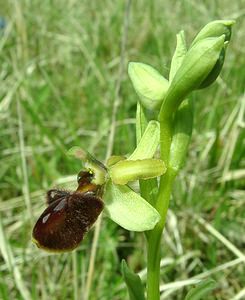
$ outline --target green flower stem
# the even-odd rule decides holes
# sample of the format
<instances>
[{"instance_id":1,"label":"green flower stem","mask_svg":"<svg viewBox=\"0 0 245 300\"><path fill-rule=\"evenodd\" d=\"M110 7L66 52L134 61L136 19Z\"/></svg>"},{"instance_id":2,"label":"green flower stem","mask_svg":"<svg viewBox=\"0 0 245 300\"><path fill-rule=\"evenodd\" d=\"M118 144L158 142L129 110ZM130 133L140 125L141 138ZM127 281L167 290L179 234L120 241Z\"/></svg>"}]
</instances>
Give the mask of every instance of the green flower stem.
<instances>
[{"instance_id":1,"label":"green flower stem","mask_svg":"<svg viewBox=\"0 0 245 300\"><path fill-rule=\"evenodd\" d=\"M170 149L172 138L172 116L170 115L165 114L161 120L160 121L160 144L161 154L161 158L168 167Z\"/></svg>"},{"instance_id":2,"label":"green flower stem","mask_svg":"<svg viewBox=\"0 0 245 300\"><path fill-rule=\"evenodd\" d=\"M157 187L156 179L151 185L141 180L140 184L141 194L157 210L160 215L160 220L156 225L153 230L145 232L147 243L147 300L160 300L159 284L160 282L160 261L161 239L165 224L174 179L184 163L193 125L193 109L190 105L189 100L184 100L194 90L208 86L215 80L219 73L223 64L224 54L227 42L230 40L231 30L234 21L226 20L219 20L210 23L204 27L195 39L191 47L187 52L184 33L180 32L177 36L177 46L171 64L170 76L169 77L170 84L168 88L163 88L165 81L151 67L141 64L131 64L129 72L134 86L146 108L152 110L156 109L161 105L160 111L158 116L160 124L160 158L165 164L167 168L167 172L161 176L158 193L151 192ZM138 103L136 120L137 142L138 143L144 132L147 122L144 111ZM147 73L150 72L152 81L149 82L150 75Z\"/></svg>"},{"instance_id":3,"label":"green flower stem","mask_svg":"<svg viewBox=\"0 0 245 300\"><path fill-rule=\"evenodd\" d=\"M153 230L148 234L147 245L147 300L159 300L160 298L159 286L160 280L160 250L162 233L165 225L166 219L172 187L173 182L176 174L172 170L168 170L165 175L161 177L159 191L155 207L161 216L161 220L157 224Z\"/></svg>"},{"instance_id":4,"label":"green flower stem","mask_svg":"<svg viewBox=\"0 0 245 300\"><path fill-rule=\"evenodd\" d=\"M161 239L163 230L165 225L166 219L172 188L173 182L177 174L173 170L168 167L169 157L173 131L172 128L172 116L169 111L165 110L160 119L160 142L161 158L165 163L167 167L167 172L162 176L161 176L158 194L155 205L156 210L160 213L161 219L157 224L153 230L147 235L147 300L160 300L159 284L160 286L160 259Z\"/></svg>"}]
</instances>

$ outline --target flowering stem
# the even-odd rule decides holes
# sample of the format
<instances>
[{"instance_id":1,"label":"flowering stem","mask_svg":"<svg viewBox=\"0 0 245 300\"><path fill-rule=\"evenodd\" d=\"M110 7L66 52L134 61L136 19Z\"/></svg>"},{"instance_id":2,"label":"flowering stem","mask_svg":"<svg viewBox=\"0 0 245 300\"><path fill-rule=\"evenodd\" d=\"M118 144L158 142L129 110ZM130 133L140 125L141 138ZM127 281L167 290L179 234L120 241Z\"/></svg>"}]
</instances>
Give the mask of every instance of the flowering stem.
<instances>
[{"instance_id":1,"label":"flowering stem","mask_svg":"<svg viewBox=\"0 0 245 300\"><path fill-rule=\"evenodd\" d=\"M167 172L163 175L161 177L157 195L155 200L150 199L152 195L150 186L147 186L147 182L140 182L141 194L154 206L161 216L160 220L152 231L146 232L147 246L147 300L160 300L160 293L159 289L160 281L160 261L161 239L165 224L173 182L177 174L174 170L169 167L169 163L170 149L173 135L172 122L172 108L168 106L168 109L163 110L160 116L160 149L161 153L160 158L163 160L167 167ZM137 118L138 128L141 123L141 119Z\"/></svg>"},{"instance_id":2,"label":"flowering stem","mask_svg":"<svg viewBox=\"0 0 245 300\"><path fill-rule=\"evenodd\" d=\"M160 252L161 238L165 223L166 219L167 211L168 209L172 186L175 176L172 171L168 171L161 179L160 184L159 191L156 203L156 208L161 216L161 220L151 232L148 236L147 245L147 300L159 300L160 298L159 288L160 270Z\"/></svg>"},{"instance_id":3,"label":"flowering stem","mask_svg":"<svg viewBox=\"0 0 245 300\"><path fill-rule=\"evenodd\" d=\"M170 116L164 115L164 119L161 121L160 122L160 142L161 158L168 167L169 158L169 155L172 137L172 121Z\"/></svg>"},{"instance_id":4,"label":"flowering stem","mask_svg":"<svg viewBox=\"0 0 245 300\"><path fill-rule=\"evenodd\" d=\"M165 174L161 176L157 199L156 200L155 207L159 213L161 217L161 219L152 231L149 233L147 241L147 300L160 300L159 284L160 286L160 254L161 238L163 230L165 225L166 219L172 187L173 182L175 178L176 174L174 171L169 168ZM172 124L171 117L166 117L166 116L160 120L160 135L161 139L160 142L161 158L167 165L169 160L169 155L171 143L172 135Z\"/></svg>"},{"instance_id":5,"label":"flowering stem","mask_svg":"<svg viewBox=\"0 0 245 300\"><path fill-rule=\"evenodd\" d=\"M167 172L161 176L157 194L153 193L153 189L147 183L141 182L140 185L142 195L157 210L161 217L154 229L145 233L147 241L147 300L160 300L160 293L159 289L160 281L160 267L161 239L165 224L173 183L177 174L184 164L191 136L193 121L193 107L190 101L187 97L193 91L207 86L214 82L222 68L226 46L230 39L231 33L231 27L235 21L227 20L219 20L207 24L200 32L197 36L189 49L187 50L184 33L180 32L177 36L177 43L175 52L172 59L169 80L169 82L164 89L165 80L154 70L150 67L142 64L136 63L131 64L129 72L133 84L140 97L143 104L147 109L156 110L161 106L159 111L160 133L160 157L167 168ZM143 133L142 120L146 120L145 115L138 109L137 118L137 141ZM153 187L157 187L156 181Z\"/></svg>"}]
</instances>

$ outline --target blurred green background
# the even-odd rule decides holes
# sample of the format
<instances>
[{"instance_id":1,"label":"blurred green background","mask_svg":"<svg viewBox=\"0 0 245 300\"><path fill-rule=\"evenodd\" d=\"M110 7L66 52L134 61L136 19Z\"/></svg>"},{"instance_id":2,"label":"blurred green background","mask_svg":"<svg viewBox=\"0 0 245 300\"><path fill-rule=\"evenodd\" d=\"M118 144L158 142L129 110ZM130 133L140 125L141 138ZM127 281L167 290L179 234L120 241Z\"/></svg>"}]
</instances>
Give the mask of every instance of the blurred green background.
<instances>
[{"instance_id":1,"label":"blurred green background","mask_svg":"<svg viewBox=\"0 0 245 300\"><path fill-rule=\"evenodd\" d=\"M76 175L82 166L80 162L67 156L65 151L76 145L89 150L99 159L103 161L110 146L108 139L113 117L115 117L115 133L112 153L117 155L130 153L135 148L135 114L137 98L127 75L127 62L138 61L150 64L167 76L175 44L175 34L184 28L188 43L205 24L216 19L236 19L223 71L217 81L209 88L193 94L195 102L195 123L192 141L186 166L176 181L163 242L161 276L162 292L161 299L171 299L182 300L190 286L202 278L212 276L219 284L209 299L236 300L245 299L245 234L245 201L244 120L245 98L244 94L245 62L244 56L245 18L244 2L237 0L196 1L192 0L156 1L139 0L130 2L129 13L125 20L125 8L129 1L94 0L35 0L0 0L0 123L0 153L1 159L0 178L0 299L64 299L85 300L87 275L93 241L94 229L89 233L77 251L68 254L54 255L39 250L31 241L31 228L45 206L45 191L52 187L59 186L72 189L75 183ZM120 273L120 260L125 257L131 267L145 278L145 252L143 235L125 231L107 218L103 218L101 226L89 299L100 300L123 300L128 298ZM123 33L126 38L123 61L121 48ZM117 113L113 115L113 106L118 101ZM124 28L127 21L128 29Z\"/></svg>"}]
</instances>

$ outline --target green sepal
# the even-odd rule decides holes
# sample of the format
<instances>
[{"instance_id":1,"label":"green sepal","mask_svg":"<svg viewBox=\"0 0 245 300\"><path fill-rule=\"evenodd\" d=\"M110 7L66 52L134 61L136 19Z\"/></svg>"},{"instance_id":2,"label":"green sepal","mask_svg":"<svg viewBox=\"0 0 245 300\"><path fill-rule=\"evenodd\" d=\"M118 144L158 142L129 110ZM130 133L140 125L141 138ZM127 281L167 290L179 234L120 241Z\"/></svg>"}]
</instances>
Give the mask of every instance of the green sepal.
<instances>
[{"instance_id":1,"label":"green sepal","mask_svg":"<svg viewBox=\"0 0 245 300\"><path fill-rule=\"evenodd\" d=\"M177 109L183 100L194 90L198 88L208 75L215 65L220 55L220 53L224 45L224 41L225 35L217 38L207 38L202 40L198 42L192 47L188 50L185 56L181 65L177 71L171 83L161 109L159 117L161 122L164 118L169 118Z\"/></svg>"},{"instance_id":2,"label":"green sepal","mask_svg":"<svg viewBox=\"0 0 245 300\"><path fill-rule=\"evenodd\" d=\"M159 144L160 134L160 125L158 121L153 120L148 123L143 135L140 140L136 148L133 153L132 153L128 159L130 160L134 160L152 158L154 155L156 151Z\"/></svg>"},{"instance_id":3,"label":"green sepal","mask_svg":"<svg viewBox=\"0 0 245 300\"><path fill-rule=\"evenodd\" d=\"M122 260L121 264L121 268L124 280L127 286L129 296L130 300L145 300L144 292L144 288L141 280L139 276L130 270L125 260Z\"/></svg>"},{"instance_id":4,"label":"green sepal","mask_svg":"<svg viewBox=\"0 0 245 300\"><path fill-rule=\"evenodd\" d=\"M140 102L137 102L136 119L136 141L137 145L138 145L143 135L148 124L147 117L146 118L145 108L142 106Z\"/></svg>"},{"instance_id":5,"label":"green sepal","mask_svg":"<svg viewBox=\"0 0 245 300\"><path fill-rule=\"evenodd\" d=\"M128 73L133 85L135 90L139 97L141 102L144 107L150 110L155 110L159 109L162 103L163 99L166 94L169 85L168 80L163 77L159 72L152 67L146 64L137 62L130 62L128 66Z\"/></svg>"},{"instance_id":6,"label":"green sepal","mask_svg":"<svg viewBox=\"0 0 245 300\"><path fill-rule=\"evenodd\" d=\"M169 167L177 174L184 165L192 132L193 122L193 104L190 99L185 99L181 104L177 111L175 115L173 124L174 128L174 131L170 150Z\"/></svg>"},{"instance_id":7,"label":"green sepal","mask_svg":"<svg viewBox=\"0 0 245 300\"><path fill-rule=\"evenodd\" d=\"M155 198L157 194L158 188L157 182L157 178L151 178L153 179L145 180L139 180L140 190L141 196L154 206L155 202ZM138 101L137 105L136 118L136 137L137 145L139 144L145 131L147 127L148 122L146 116L145 108ZM156 150L157 149L160 137L160 127L157 131L159 130L159 131L158 135L155 130L154 132L154 136L158 136L158 141L156 146ZM149 144L145 146L149 147Z\"/></svg>"},{"instance_id":8,"label":"green sepal","mask_svg":"<svg viewBox=\"0 0 245 300\"><path fill-rule=\"evenodd\" d=\"M109 169L109 174L111 179L113 183L123 185L127 184L130 181L135 181L141 179L148 179L156 177L163 175L166 171L165 165L163 161L159 159L143 159L141 160L126 160L120 161Z\"/></svg>"},{"instance_id":9,"label":"green sepal","mask_svg":"<svg viewBox=\"0 0 245 300\"><path fill-rule=\"evenodd\" d=\"M111 219L116 223L122 227L130 231L137 231L139 232L148 230L152 230L159 221L160 220L160 216L156 209L154 208L144 199L127 186L125 185L115 185L109 180L106 185L105 193L104 197L105 203L105 209Z\"/></svg>"},{"instance_id":10,"label":"green sepal","mask_svg":"<svg viewBox=\"0 0 245 300\"><path fill-rule=\"evenodd\" d=\"M197 285L197 286L192 288L188 293L184 299L185 300L197 300L208 299L208 293L209 295L211 291L215 289L217 284L216 283L213 279L206 279L208 280L204 280L198 284Z\"/></svg>"}]
</instances>

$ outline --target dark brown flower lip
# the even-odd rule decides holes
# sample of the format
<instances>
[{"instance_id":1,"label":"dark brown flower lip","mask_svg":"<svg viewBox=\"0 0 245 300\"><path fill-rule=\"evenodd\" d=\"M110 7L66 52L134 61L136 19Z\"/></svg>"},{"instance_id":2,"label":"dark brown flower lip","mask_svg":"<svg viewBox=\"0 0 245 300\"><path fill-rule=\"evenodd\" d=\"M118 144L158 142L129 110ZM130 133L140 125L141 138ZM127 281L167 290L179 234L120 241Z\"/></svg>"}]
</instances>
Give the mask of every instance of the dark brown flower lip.
<instances>
[{"instance_id":1,"label":"dark brown flower lip","mask_svg":"<svg viewBox=\"0 0 245 300\"><path fill-rule=\"evenodd\" d=\"M91 171L83 171L79 173L78 187L76 191L71 191L60 189L50 189L47 193L47 202L48 206L39 217L33 229L32 236L32 241L40 248L50 252L57 253L71 251L79 246L85 235L95 222L105 206L101 197L103 189L103 186L92 184L93 175Z\"/></svg>"}]
</instances>

